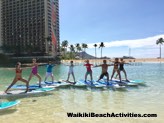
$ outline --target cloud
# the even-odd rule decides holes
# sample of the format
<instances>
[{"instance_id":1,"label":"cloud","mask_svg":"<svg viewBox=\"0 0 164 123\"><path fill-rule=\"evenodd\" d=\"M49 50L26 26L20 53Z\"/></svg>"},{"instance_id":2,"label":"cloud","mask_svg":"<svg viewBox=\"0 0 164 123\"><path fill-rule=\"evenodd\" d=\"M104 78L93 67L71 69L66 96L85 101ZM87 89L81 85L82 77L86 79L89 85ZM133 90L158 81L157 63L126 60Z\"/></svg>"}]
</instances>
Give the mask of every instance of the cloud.
<instances>
[{"instance_id":1,"label":"cloud","mask_svg":"<svg viewBox=\"0 0 164 123\"><path fill-rule=\"evenodd\" d=\"M157 35L152 37L148 37L143 39L127 40L115 41L108 42L104 42L104 44L106 48L113 47L119 47L126 46L132 48L136 48L151 47L156 47L156 40L160 38L164 38L164 34L160 34L162 35ZM88 48L94 48L93 44L94 45L95 44L99 45L101 43L99 42L95 43L88 44Z\"/></svg>"}]
</instances>

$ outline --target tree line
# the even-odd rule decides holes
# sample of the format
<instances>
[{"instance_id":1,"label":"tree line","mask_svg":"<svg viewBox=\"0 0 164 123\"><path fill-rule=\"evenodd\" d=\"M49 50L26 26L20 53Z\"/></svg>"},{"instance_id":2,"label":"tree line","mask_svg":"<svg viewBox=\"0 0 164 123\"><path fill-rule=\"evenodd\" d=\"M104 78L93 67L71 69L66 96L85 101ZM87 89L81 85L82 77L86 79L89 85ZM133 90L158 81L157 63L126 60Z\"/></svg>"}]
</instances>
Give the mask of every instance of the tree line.
<instances>
[{"instance_id":1,"label":"tree line","mask_svg":"<svg viewBox=\"0 0 164 123\"><path fill-rule=\"evenodd\" d=\"M69 45L69 42L66 40L65 40L61 42L60 50L62 59L72 59L77 58L75 57L79 54L78 53L82 52L86 52L86 50L88 47L89 46L85 43L81 43L83 44L78 43L74 45L73 44ZM4 44L0 47L3 52L6 53L16 53L18 55L22 52L26 52L30 55L32 55L32 52L35 52L39 50L39 46L35 46L35 48L32 43L30 45L26 45L26 48L22 48L22 46L20 46L20 44L15 45L17 44L11 46L11 45ZM101 44L95 44L93 45L95 49L95 56L97 59L97 48L98 46L101 50L100 49L101 59L103 56L102 52L104 47L105 47L104 42L99 43ZM163 46L164 40L163 38L160 38L156 40L156 45L159 45L159 57L157 58L161 58L161 54L162 46L161 48L162 44ZM49 36L45 38L45 42L47 40L48 43L51 42L51 37ZM69 51L67 50L69 47ZM42 50L41 52L43 52Z\"/></svg>"},{"instance_id":2,"label":"tree line","mask_svg":"<svg viewBox=\"0 0 164 123\"><path fill-rule=\"evenodd\" d=\"M74 45L71 44L70 46L69 43L67 40L63 40L65 41L62 41L61 46L61 50L60 48L62 55L62 59L74 59L76 57L77 53L82 52L82 51L85 52L88 47L88 45L84 43L81 44L81 45L78 43ZM157 58L161 58L161 48L162 50L161 46L163 45L164 41L164 39L162 38L160 38L156 40L156 45L159 45L159 57ZM103 56L102 51L104 47L105 47L104 42L102 42L99 44L99 48L101 48L101 59ZM95 56L97 59L97 50L98 44L95 44L93 45L95 49ZM69 48L70 52L66 50L68 49L66 48Z\"/></svg>"},{"instance_id":3,"label":"tree line","mask_svg":"<svg viewBox=\"0 0 164 123\"><path fill-rule=\"evenodd\" d=\"M61 51L62 59L75 59L78 55L78 53L83 52L81 53L86 52L86 50L88 47L89 46L85 43L79 44L81 43L76 43L75 45L71 44L69 46L69 42L67 40L63 40L65 41L62 41L61 45L61 49L60 49ZM105 46L103 42L102 41L99 45L99 48L101 48L101 59L102 57L102 51ZM94 44L93 46L95 47L95 56L97 59L97 50L98 44ZM82 57L83 59L83 54ZM68 50L69 48L69 52Z\"/></svg>"}]
</instances>

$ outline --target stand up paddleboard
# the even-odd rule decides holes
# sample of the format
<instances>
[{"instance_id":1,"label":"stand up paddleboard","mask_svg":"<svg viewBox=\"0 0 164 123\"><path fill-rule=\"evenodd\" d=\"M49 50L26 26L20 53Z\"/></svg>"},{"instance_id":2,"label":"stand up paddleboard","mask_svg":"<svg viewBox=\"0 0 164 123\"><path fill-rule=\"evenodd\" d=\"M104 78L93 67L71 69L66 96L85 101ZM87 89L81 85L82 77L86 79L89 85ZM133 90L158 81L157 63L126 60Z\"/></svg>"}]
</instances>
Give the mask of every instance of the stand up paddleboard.
<instances>
[{"instance_id":1,"label":"stand up paddleboard","mask_svg":"<svg viewBox=\"0 0 164 123\"><path fill-rule=\"evenodd\" d=\"M25 90L26 89L26 85L14 85L10 88L15 89L20 89ZM33 85L29 85L29 90L39 89L40 88L39 85L35 84ZM57 85L43 85L42 88L52 88L59 87Z\"/></svg>"},{"instance_id":2,"label":"stand up paddleboard","mask_svg":"<svg viewBox=\"0 0 164 123\"><path fill-rule=\"evenodd\" d=\"M125 88L126 86L125 87L123 83L123 85L115 82L114 81L110 81L108 82L103 80L99 80L98 83L105 85L106 87L110 87L114 88L119 89Z\"/></svg>"},{"instance_id":3,"label":"stand up paddleboard","mask_svg":"<svg viewBox=\"0 0 164 123\"><path fill-rule=\"evenodd\" d=\"M134 83L122 80L120 83L120 80L116 79L112 79L112 81L111 79L112 83L117 83L115 82L124 84L126 85L129 86L137 86L138 84L139 83Z\"/></svg>"},{"instance_id":4,"label":"stand up paddleboard","mask_svg":"<svg viewBox=\"0 0 164 123\"><path fill-rule=\"evenodd\" d=\"M20 103L20 101L16 100L17 101L4 102L0 102L0 110L6 109L14 106Z\"/></svg>"},{"instance_id":5,"label":"stand up paddleboard","mask_svg":"<svg viewBox=\"0 0 164 123\"><path fill-rule=\"evenodd\" d=\"M41 82L41 85L51 86L55 86L60 87L72 85L70 83L58 81L53 82L47 81L45 82Z\"/></svg>"},{"instance_id":6,"label":"stand up paddleboard","mask_svg":"<svg viewBox=\"0 0 164 123\"><path fill-rule=\"evenodd\" d=\"M65 80L59 80L62 82L70 83L72 86L77 87L86 87L86 84L84 82L78 81L74 82Z\"/></svg>"},{"instance_id":7,"label":"stand up paddleboard","mask_svg":"<svg viewBox=\"0 0 164 123\"><path fill-rule=\"evenodd\" d=\"M105 85L99 83L93 80L94 81L86 80L88 81L80 80L78 81L82 83L83 83L90 87L101 88L105 87Z\"/></svg>"},{"instance_id":8,"label":"stand up paddleboard","mask_svg":"<svg viewBox=\"0 0 164 123\"><path fill-rule=\"evenodd\" d=\"M130 83L143 84L146 82L143 80L129 80ZM128 82L126 80L122 80L124 82Z\"/></svg>"},{"instance_id":9,"label":"stand up paddleboard","mask_svg":"<svg viewBox=\"0 0 164 123\"><path fill-rule=\"evenodd\" d=\"M33 95L47 92L52 91L55 89L53 88L38 88L40 89L30 90L29 90L26 94L24 90L12 90L7 92L9 93L0 92L0 97L7 97L16 96L20 96Z\"/></svg>"},{"instance_id":10,"label":"stand up paddleboard","mask_svg":"<svg viewBox=\"0 0 164 123\"><path fill-rule=\"evenodd\" d=\"M61 82L68 83L72 85L76 83L76 82L64 80L65 79L60 79L59 82Z\"/></svg>"},{"instance_id":11,"label":"stand up paddleboard","mask_svg":"<svg viewBox=\"0 0 164 123\"><path fill-rule=\"evenodd\" d=\"M78 81L72 86L79 87L86 87L87 86L84 82Z\"/></svg>"}]
</instances>

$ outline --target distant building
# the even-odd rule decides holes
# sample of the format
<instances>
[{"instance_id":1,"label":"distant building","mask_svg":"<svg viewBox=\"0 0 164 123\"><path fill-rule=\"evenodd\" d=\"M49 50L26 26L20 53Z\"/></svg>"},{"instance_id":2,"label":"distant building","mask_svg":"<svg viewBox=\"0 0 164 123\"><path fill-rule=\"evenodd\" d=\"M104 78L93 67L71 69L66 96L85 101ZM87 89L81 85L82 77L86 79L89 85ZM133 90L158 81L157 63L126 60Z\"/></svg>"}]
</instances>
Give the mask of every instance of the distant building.
<instances>
[{"instance_id":1,"label":"distant building","mask_svg":"<svg viewBox=\"0 0 164 123\"><path fill-rule=\"evenodd\" d=\"M5 52L17 53L21 53L36 52L43 54L51 54L55 56L59 50L60 41L59 30L59 1L57 0L0 0L0 45L5 49L9 49Z\"/></svg>"}]
</instances>

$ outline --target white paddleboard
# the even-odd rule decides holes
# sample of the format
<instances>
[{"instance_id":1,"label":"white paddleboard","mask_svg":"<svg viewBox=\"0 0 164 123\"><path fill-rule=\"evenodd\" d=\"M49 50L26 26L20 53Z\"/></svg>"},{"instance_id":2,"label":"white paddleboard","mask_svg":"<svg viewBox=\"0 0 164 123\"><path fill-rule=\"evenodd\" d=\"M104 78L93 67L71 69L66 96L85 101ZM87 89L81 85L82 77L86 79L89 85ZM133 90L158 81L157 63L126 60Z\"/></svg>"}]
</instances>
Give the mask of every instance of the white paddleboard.
<instances>
[{"instance_id":1,"label":"white paddleboard","mask_svg":"<svg viewBox=\"0 0 164 123\"><path fill-rule=\"evenodd\" d=\"M126 85L129 86L137 86L139 84L130 82L124 81L119 82L121 81L117 79L111 79L113 80L109 80L113 83L117 83L121 84L121 83Z\"/></svg>"},{"instance_id":2,"label":"white paddleboard","mask_svg":"<svg viewBox=\"0 0 164 123\"><path fill-rule=\"evenodd\" d=\"M143 80L129 80L129 82L139 84L144 84L146 82ZM126 80L122 80L124 83L124 81L127 82Z\"/></svg>"}]
</instances>

